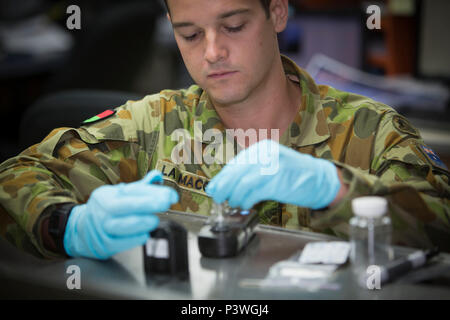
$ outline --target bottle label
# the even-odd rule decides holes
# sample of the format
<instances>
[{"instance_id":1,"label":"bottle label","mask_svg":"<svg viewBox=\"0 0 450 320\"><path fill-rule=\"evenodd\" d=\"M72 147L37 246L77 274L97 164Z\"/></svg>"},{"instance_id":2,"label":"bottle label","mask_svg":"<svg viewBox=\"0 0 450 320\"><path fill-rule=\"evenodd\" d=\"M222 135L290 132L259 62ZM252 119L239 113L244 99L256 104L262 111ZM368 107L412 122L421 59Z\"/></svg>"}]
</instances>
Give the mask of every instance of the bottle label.
<instances>
[{"instance_id":1,"label":"bottle label","mask_svg":"<svg viewBox=\"0 0 450 320\"><path fill-rule=\"evenodd\" d=\"M146 246L146 255L150 257L158 258L163 259L168 259L169 257L169 249L168 240L164 238L159 238L155 239L150 237L147 241Z\"/></svg>"}]
</instances>

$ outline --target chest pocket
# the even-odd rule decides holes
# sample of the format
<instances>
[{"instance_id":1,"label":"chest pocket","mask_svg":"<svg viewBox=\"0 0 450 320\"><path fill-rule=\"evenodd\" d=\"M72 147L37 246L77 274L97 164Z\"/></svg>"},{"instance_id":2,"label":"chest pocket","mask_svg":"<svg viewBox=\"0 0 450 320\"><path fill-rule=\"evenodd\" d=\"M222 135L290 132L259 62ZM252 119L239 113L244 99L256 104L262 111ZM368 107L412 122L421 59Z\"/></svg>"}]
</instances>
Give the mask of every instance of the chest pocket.
<instances>
[{"instance_id":1,"label":"chest pocket","mask_svg":"<svg viewBox=\"0 0 450 320\"><path fill-rule=\"evenodd\" d=\"M178 166L171 162L159 159L157 162L155 169L159 170L163 174L164 184L173 188L178 192L180 198L179 202L171 207L172 210L205 215L209 215L210 210L212 206L212 199L206 194L205 189L210 180L203 176L184 170Z\"/></svg>"}]
</instances>

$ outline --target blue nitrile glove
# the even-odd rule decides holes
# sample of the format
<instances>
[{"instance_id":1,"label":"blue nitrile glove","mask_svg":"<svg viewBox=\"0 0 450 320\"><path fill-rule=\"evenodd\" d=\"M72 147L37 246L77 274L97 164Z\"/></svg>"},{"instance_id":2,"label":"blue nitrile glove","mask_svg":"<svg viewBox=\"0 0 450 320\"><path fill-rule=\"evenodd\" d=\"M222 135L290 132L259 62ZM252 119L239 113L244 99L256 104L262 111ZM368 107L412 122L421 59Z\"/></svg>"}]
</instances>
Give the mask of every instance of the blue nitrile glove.
<instances>
[{"instance_id":1,"label":"blue nitrile glove","mask_svg":"<svg viewBox=\"0 0 450 320\"><path fill-rule=\"evenodd\" d=\"M173 203L178 202L178 195L175 190L166 186L151 184L162 180L162 175L159 171L153 170L146 175L143 179L136 182L101 186L93 191L87 203L73 207L66 226L64 237L64 247L68 255L75 257L80 256L101 259L106 259L119 252L144 244L147 240L150 232L157 227L159 220L155 213L167 211Z\"/></svg>"},{"instance_id":2,"label":"blue nitrile glove","mask_svg":"<svg viewBox=\"0 0 450 320\"><path fill-rule=\"evenodd\" d=\"M331 162L323 159L315 158L309 155L301 153L270 140L263 140L242 151L225 166L211 181L206 188L206 192L218 203L228 200L229 205L247 210L257 203L264 200L273 200L278 202L316 209L327 207L335 198L341 186L336 166Z\"/></svg>"}]
</instances>

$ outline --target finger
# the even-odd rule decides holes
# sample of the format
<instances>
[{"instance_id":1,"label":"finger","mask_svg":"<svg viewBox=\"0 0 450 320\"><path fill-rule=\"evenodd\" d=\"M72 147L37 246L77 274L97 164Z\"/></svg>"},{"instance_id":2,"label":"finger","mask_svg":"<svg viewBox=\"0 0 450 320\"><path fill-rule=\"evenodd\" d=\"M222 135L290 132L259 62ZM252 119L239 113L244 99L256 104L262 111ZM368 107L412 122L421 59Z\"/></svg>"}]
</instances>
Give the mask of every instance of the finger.
<instances>
[{"instance_id":1,"label":"finger","mask_svg":"<svg viewBox=\"0 0 450 320\"><path fill-rule=\"evenodd\" d=\"M254 192L250 192L240 205L240 208L244 210L248 210L250 209L256 204L264 200L270 200L267 198L259 192L257 191L252 191Z\"/></svg>"},{"instance_id":2,"label":"finger","mask_svg":"<svg viewBox=\"0 0 450 320\"><path fill-rule=\"evenodd\" d=\"M246 197L241 203L241 208L245 210L249 210L250 209L259 202L268 200L280 202L284 202L283 197L286 191L280 192L278 191L279 183L278 179L270 179L271 176L263 176L267 178L261 183L261 186L254 188L248 193Z\"/></svg>"},{"instance_id":3,"label":"finger","mask_svg":"<svg viewBox=\"0 0 450 320\"><path fill-rule=\"evenodd\" d=\"M73 256L78 257L82 256L100 259L106 259L117 253L145 243L149 237L149 233L139 234L123 237L115 237L106 233L104 229L99 227L92 223L90 223L85 225L85 237L81 238L80 241L75 241L74 245Z\"/></svg>"},{"instance_id":4,"label":"finger","mask_svg":"<svg viewBox=\"0 0 450 320\"><path fill-rule=\"evenodd\" d=\"M229 163L224 166L221 170L210 182L206 188L206 192L214 193L216 190L218 181L220 181L227 178L227 177L231 177L237 174L238 171L243 171L245 170L244 166L246 165L242 163L237 161L235 156Z\"/></svg>"},{"instance_id":5,"label":"finger","mask_svg":"<svg viewBox=\"0 0 450 320\"><path fill-rule=\"evenodd\" d=\"M167 211L171 205L177 202L178 195L174 190L166 189L155 192L151 195L143 196L140 195L136 196L132 195L118 196L112 199L109 199L108 203L99 204L99 206L112 215L136 215L163 212Z\"/></svg>"},{"instance_id":6,"label":"finger","mask_svg":"<svg viewBox=\"0 0 450 320\"><path fill-rule=\"evenodd\" d=\"M147 184L149 184L161 182L163 181L163 177L161 172L157 170L153 170L148 173L147 174L140 182Z\"/></svg>"},{"instance_id":7,"label":"finger","mask_svg":"<svg viewBox=\"0 0 450 320\"><path fill-rule=\"evenodd\" d=\"M246 192L236 193L235 198L231 197L229 201L230 203L234 203L242 209L247 210L253 207L257 203L264 200L273 200L274 196L278 191L278 187L276 179L272 179L271 176L262 175L255 171L255 174L251 176L250 175L241 181L237 187L237 189L244 190Z\"/></svg>"},{"instance_id":8,"label":"finger","mask_svg":"<svg viewBox=\"0 0 450 320\"><path fill-rule=\"evenodd\" d=\"M215 176L207 186L208 194L213 197L214 201L220 203L229 197L231 193L235 188L235 187L238 182L243 176L249 172L249 168L245 166L241 165L226 165L222 171L216 176Z\"/></svg>"},{"instance_id":9,"label":"finger","mask_svg":"<svg viewBox=\"0 0 450 320\"><path fill-rule=\"evenodd\" d=\"M213 197L216 202L220 203L230 198L233 192L237 189L240 182L248 175L252 175L252 167L240 165L234 165L227 168L227 169L221 177L218 177L216 184L213 186L214 190L212 193Z\"/></svg>"},{"instance_id":10,"label":"finger","mask_svg":"<svg viewBox=\"0 0 450 320\"><path fill-rule=\"evenodd\" d=\"M137 234L132 236L120 237L107 237L105 240L104 247L107 248L108 256L109 257L117 253L131 249L140 246L144 245L149 238L149 233L145 233L141 234Z\"/></svg>"},{"instance_id":11,"label":"finger","mask_svg":"<svg viewBox=\"0 0 450 320\"><path fill-rule=\"evenodd\" d=\"M164 197L168 198L170 202L174 203L178 202L178 194L173 188L166 186L141 183L142 184L126 184L121 187L120 193L125 196L130 195L134 196L157 197Z\"/></svg>"},{"instance_id":12,"label":"finger","mask_svg":"<svg viewBox=\"0 0 450 320\"><path fill-rule=\"evenodd\" d=\"M256 176L251 175L247 175L241 179L232 192L229 198L227 199L230 206L233 207L242 207L244 202L253 191L259 189L258 187L265 183L262 180L260 175Z\"/></svg>"},{"instance_id":13,"label":"finger","mask_svg":"<svg viewBox=\"0 0 450 320\"><path fill-rule=\"evenodd\" d=\"M126 216L118 218L114 218L109 220L105 222L104 228L105 232L112 236L120 237L127 236L132 236L144 233L148 233L153 230L158 226L159 222L159 218L154 215L137 215L139 216L134 215L130 216Z\"/></svg>"}]
</instances>

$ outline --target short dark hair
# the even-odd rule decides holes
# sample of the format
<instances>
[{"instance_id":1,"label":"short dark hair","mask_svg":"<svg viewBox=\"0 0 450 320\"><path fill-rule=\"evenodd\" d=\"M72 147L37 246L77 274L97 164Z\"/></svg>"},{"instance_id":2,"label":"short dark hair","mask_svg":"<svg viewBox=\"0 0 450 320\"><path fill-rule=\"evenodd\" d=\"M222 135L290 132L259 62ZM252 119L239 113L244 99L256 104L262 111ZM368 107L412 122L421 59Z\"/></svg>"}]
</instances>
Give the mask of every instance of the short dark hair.
<instances>
[{"instance_id":1,"label":"short dark hair","mask_svg":"<svg viewBox=\"0 0 450 320\"><path fill-rule=\"evenodd\" d=\"M260 2L266 14L266 17L269 18L270 16L270 6L271 0L260 0ZM164 0L164 5L165 3L166 8L170 15L170 11L167 2L167 0Z\"/></svg>"}]
</instances>

